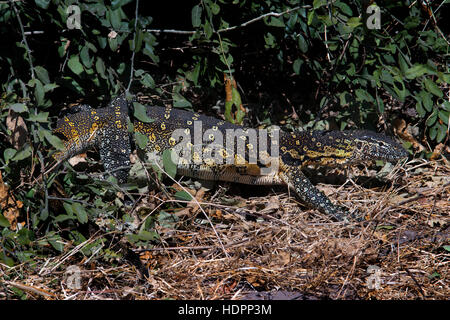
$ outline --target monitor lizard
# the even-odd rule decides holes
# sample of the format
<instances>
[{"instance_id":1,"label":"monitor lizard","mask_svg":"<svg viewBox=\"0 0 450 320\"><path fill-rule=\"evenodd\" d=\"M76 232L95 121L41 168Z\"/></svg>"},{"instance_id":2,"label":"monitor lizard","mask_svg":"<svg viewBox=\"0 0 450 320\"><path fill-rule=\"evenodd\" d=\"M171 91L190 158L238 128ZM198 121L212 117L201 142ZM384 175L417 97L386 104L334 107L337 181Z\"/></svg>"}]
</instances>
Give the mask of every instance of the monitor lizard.
<instances>
[{"instance_id":1,"label":"monitor lizard","mask_svg":"<svg viewBox=\"0 0 450 320\"><path fill-rule=\"evenodd\" d=\"M308 180L301 170L308 166L331 166L357 164L373 160L397 161L409 155L401 145L386 135L364 130L332 131L306 131L286 132L279 130L254 130L211 117L175 108L152 106L146 108L147 115L154 121L144 122L134 118L129 108L131 104L123 94L111 101L107 107L94 109L87 105L81 105L76 108L76 112L59 119L53 132L63 140L65 149L54 154L55 160L62 161L95 146L99 149L101 159L106 171L116 177L119 183L126 183L129 172L132 134L128 132L128 121L132 121L134 130L148 137L147 149L160 155L164 150L173 149L178 157L177 174L206 180L228 181L252 185L273 185L284 184L293 190L296 197L310 206L340 221L347 220L347 210L334 204ZM236 142L225 146L221 139L231 137ZM184 156L177 147L184 141L184 151L188 150L188 157Z\"/></svg>"}]
</instances>

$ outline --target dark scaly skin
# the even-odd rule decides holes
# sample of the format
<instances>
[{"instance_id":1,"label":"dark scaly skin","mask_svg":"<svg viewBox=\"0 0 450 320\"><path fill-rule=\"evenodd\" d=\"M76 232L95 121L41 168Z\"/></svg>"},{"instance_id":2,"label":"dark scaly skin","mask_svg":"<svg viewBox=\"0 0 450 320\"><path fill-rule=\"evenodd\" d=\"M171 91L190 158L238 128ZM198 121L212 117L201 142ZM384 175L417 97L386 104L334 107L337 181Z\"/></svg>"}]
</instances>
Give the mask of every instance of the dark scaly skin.
<instances>
[{"instance_id":1,"label":"dark scaly skin","mask_svg":"<svg viewBox=\"0 0 450 320\"><path fill-rule=\"evenodd\" d=\"M57 121L56 129L52 132L60 137L65 144L66 150L61 152L57 152L53 156L56 160L61 161L83 152L95 146L99 147L100 155L104 165L105 171L111 173L117 178L119 182L123 182L127 180L130 163L129 156L131 152L131 145L127 129L128 107L126 101L119 99L114 99L107 108L94 109L87 105L82 105L77 108L82 111L77 113L67 115L63 118Z\"/></svg>"},{"instance_id":2,"label":"dark scaly skin","mask_svg":"<svg viewBox=\"0 0 450 320\"><path fill-rule=\"evenodd\" d=\"M290 133L279 131L279 146L275 142L270 144L268 151L279 147L279 156L271 159L278 162L277 171L263 175L262 171L269 168L271 163L249 163L250 156L254 150L259 150L259 140L251 142L246 135L246 128L214 118L178 109L157 107L147 107L147 115L155 121L148 123L133 119L134 130L149 137L148 150L159 154L168 149L172 149L183 139L174 137L174 131L180 129L197 145L193 134L200 122L203 141L200 152L212 149L207 145L217 140L216 132L226 137L227 129L236 131L236 145L233 150L222 147L214 150L211 154L220 155L223 164L201 162L192 164L178 163L177 173L183 175L206 180L216 180L258 185L287 184L298 198L312 207L339 220L345 219L347 215L343 209L335 205L307 179L301 170L308 165L335 166L349 164L356 164L372 160L380 160L395 161L406 157L407 153L398 143L384 135L364 130L348 131L307 131ZM112 101L108 107L95 110L84 106L79 113L69 115L57 122L57 127L54 131L64 138L67 151L55 154L56 160L62 160L79 153L93 146L98 146L106 171L114 175L121 184L128 178L129 157L131 150L126 120L128 116L128 103L123 95ZM245 157L238 160L234 158L238 139L242 139L245 150ZM192 159L198 157L193 148Z\"/></svg>"}]
</instances>

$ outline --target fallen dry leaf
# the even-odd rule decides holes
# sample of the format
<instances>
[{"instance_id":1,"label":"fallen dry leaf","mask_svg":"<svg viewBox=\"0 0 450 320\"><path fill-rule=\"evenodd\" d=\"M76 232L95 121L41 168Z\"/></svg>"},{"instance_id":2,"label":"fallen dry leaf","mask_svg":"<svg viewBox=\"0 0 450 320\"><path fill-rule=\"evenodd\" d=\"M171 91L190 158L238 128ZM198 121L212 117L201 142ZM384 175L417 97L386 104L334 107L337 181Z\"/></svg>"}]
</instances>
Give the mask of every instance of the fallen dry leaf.
<instances>
[{"instance_id":1,"label":"fallen dry leaf","mask_svg":"<svg viewBox=\"0 0 450 320\"><path fill-rule=\"evenodd\" d=\"M413 146L414 149L418 149L419 152L425 150L426 148L417 141L414 137L410 131L411 130L409 125L407 125L405 120L401 119L395 119L393 123L394 132L401 138L406 141L410 142Z\"/></svg>"},{"instance_id":2,"label":"fallen dry leaf","mask_svg":"<svg viewBox=\"0 0 450 320\"><path fill-rule=\"evenodd\" d=\"M175 213L178 217L185 215L190 215L194 213L199 209L198 202L200 202L203 200L205 193L208 189L202 187L197 191L189 189L185 189L191 194L195 197L187 204L186 208L184 208L180 210ZM184 190L180 187L176 188L174 184L174 188L178 189L180 190Z\"/></svg>"},{"instance_id":3,"label":"fallen dry leaf","mask_svg":"<svg viewBox=\"0 0 450 320\"><path fill-rule=\"evenodd\" d=\"M432 156L431 154L430 160L436 160L442 153L445 145L442 143L441 143L437 145L433 151Z\"/></svg>"},{"instance_id":4,"label":"fallen dry leaf","mask_svg":"<svg viewBox=\"0 0 450 320\"><path fill-rule=\"evenodd\" d=\"M87 164L87 159L86 161L87 154L85 153L81 153L83 154L80 154L70 158L68 161L71 166L74 167L78 165L79 164L84 163L82 164Z\"/></svg>"},{"instance_id":5,"label":"fallen dry leaf","mask_svg":"<svg viewBox=\"0 0 450 320\"><path fill-rule=\"evenodd\" d=\"M28 135L28 131L25 122L21 116L17 113L10 109L8 115L6 119L6 124L7 128L11 131L11 135L8 138L9 142L13 145L15 149L19 149L23 146L27 139Z\"/></svg>"},{"instance_id":6,"label":"fallen dry leaf","mask_svg":"<svg viewBox=\"0 0 450 320\"><path fill-rule=\"evenodd\" d=\"M16 230L17 226L17 218L19 217L20 211L19 209L23 207L23 203L20 201L16 201L13 196L8 191L8 186L3 183L1 171L0 174L0 207L3 211L3 216L9 221L11 230Z\"/></svg>"}]
</instances>

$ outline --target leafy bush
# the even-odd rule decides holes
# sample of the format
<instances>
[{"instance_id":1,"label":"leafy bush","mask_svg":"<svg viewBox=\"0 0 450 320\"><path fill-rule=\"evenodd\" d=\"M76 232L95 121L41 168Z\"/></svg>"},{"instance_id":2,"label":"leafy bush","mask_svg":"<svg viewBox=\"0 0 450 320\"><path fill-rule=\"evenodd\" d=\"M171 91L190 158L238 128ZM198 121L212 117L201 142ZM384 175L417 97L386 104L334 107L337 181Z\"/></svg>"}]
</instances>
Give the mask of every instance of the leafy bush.
<instances>
[{"instance_id":1,"label":"leafy bush","mask_svg":"<svg viewBox=\"0 0 450 320\"><path fill-rule=\"evenodd\" d=\"M122 212L125 200L116 197L117 188L113 182L102 182L73 172L70 166L50 174L43 181L39 179L50 159L46 156L63 146L50 132L63 106L82 101L95 106L106 104L111 97L127 89L147 94L152 102L214 113L211 106L223 104L228 89L231 97L226 99L224 112L230 121L242 122L244 104L250 112L246 121L254 125L276 123L285 124L287 129L329 127L346 128L357 127L376 128L381 119L388 129L396 116L419 128L416 138L427 141L430 147L447 140L450 110L447 30L440 29L446 3L423 6L420 1L380 1L380 28L372 28L375 7L356 1L305 1L251 0L247 1L203 0L196 3L178 3L179 22L175 21L173 10L146 11L143 1L117 0L106 3L102 1L37 0L33 2L1 2L0 7L0 31L3 40L0 46L1 121L0 158L3 180L10 188L3 193L11 197L24 225L16 230L10 230L12 218L0 217L2 231L0 260L10 265L16 262L31 261L33 256L49 250L62 251L69 240L75 245L87 240L80 228L90 221L103 220L108 230L128 230L134 241L153 241L157 236L151 232L152 226L166 220L150 220L138 227L133 225L130 217ZM224 78L238 82L224 91ZM80 15L80 28L76 28L78 8ZM172 22L181 28L173 31ZM96 241L89 248L100 245Z\"/></svg>"}]
</instances>

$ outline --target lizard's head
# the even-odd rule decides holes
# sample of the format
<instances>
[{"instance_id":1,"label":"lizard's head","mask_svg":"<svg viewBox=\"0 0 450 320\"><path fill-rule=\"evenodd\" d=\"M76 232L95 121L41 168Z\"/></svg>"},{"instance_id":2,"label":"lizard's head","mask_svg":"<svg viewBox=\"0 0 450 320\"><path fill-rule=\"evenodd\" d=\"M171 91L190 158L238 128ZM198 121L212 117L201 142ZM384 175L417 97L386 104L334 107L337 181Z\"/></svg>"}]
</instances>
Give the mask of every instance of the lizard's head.
<instances>
[{"instance_id":1,"label":"lizard's head","mask_svg":"<svg viewBox=\"0 0 450 320\"><path fill-rule=\"evenodd\" d=\"M383 160L393 162L406 158L408 154L404 148L399 143L387 136L370 131L362 130L355 131L348 131L353 149L353 159L356 161Z\"/></svg>"},{"instance_id":2,"label":"lizard's head","mask_svg":"<svg viewBox=\"0 0 450 320\"><path fill-rule=\"evenodd\" d=\"M408 154L399 143L384 135L369 131L361 130L354 131L319 131L297 132L289 134L285 139L284 148L281 146L281 153L284 162L303 166L310 165L321 165L332 166L364 162L374 160L396 161L408 156Z\"/></svg>"}]
</instances>

